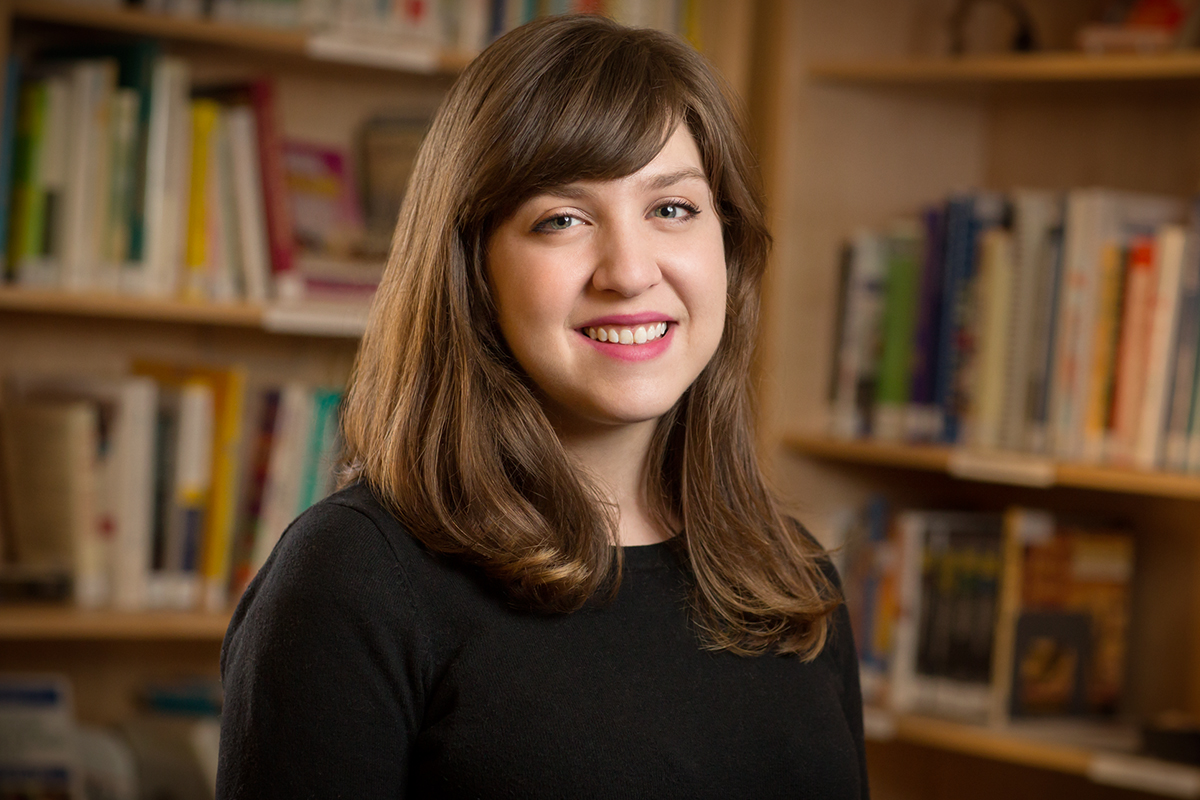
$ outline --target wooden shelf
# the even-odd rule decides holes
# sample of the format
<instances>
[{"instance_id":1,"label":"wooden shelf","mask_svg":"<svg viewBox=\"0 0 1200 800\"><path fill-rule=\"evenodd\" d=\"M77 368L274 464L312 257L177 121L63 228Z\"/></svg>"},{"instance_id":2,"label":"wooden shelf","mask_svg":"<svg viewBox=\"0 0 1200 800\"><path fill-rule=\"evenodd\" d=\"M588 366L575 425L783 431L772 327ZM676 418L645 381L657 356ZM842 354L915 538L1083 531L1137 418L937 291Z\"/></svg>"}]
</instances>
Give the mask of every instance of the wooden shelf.
<instances>
[{"instance_id":1,"label":"wooden shelf","mask_svg":"<svg viewBox=\"0 0 1200 800\"><path fill-rule=\"evenodd\" d=\"M262 327L263 308L245 303L195 303L164 299L160 300L118 295L91 293L72 293L56 290L44 290L8 287L0 287L0 310L6 310L123 319L192 323L237 327Z\"/></svg>"},{"instance_id":2,"label":"wooden shelf","mask_svg":"<svg viewBox=\"0 0 1200 800\"><path fill-rule=\"evenodd\" d=\"M867 740L879 742L897 741L992 760L1080 776L1098 783L1175 797L1200 797L1200 769L1135 754L1139 738L1135 730L1083 722L1061 721L1017 723L1005 728L993 728L910 714L895 714L879 708L869 708L863 713ZM1114 747L1096 746L1093 741L1113 741Z\"/></svg>"},{"instance_id":3,"label":"wooden shelf","mask_svg":"<svg viewBox=\"0 0 1200 800\"><path fill-rule=\"evenodd\" d=\"M366 308L352 303L305 301L273 304L265 307L247 303L206 303L95 293L82 293L9 287L0 287L0 313L5 311L216 326L238 328L255 328L282 334L360 338L365 328Z\"/></svg>"},{"instance_id":4,"label":"wooden shelf","mask_svg":"<svg viewBox=\"0 0 1200 800\"><path fill-rule=\"evenodd\" d=\"M76 640L139 641L222 641L231 615L197 612L122 612L98 610L83 610L71 607L40 605L0 605L0 640L71 641Z\"/></svg>"},{"instance_id":5,"label":"wooden shelf","mask_svg":"<svg viewBox=\"0 0 1200 800\"><path fill-rule=\"evenodd\" d=\"M971 84L1160 81L1200 79L1200 51L1189 50L1153 55L1091 55L1071 52L1001 56L975 56L962 58L867 60L818 62L809 65L809 75L820 81L887 85L910 84Z\"/></svg>"},{"instance_id":6,"label":"wooden shelf","mask_svg":"<svg viewBox=\"0 0 1200 800\"><path fill-rule=\"evenodd\" d=\"M1200 476L1060 462L1019 453L983 452L929 445L912 445L864 440L842 440L816 435L790 434L784 437L785 446L799 454L826 460L945 473L961 479L1047 488L1055 486L1200 501Z\"/></svg>"},{"instance_id":7,"label":"wooden shelf","mask_svg":"<svg viewBox=\"0 0 1200 800\"><path fill-rule=\"evenodd\" d=\"M334 60L368 68L426 73L457 73L470 59L470 55L453 52L442 53L431 60L370 57L358 58L334 55L313 47L313 40L308 31L282 29L224 22L207 19L191 19L146 12L131 8L113 8L63 0L10 0L13 17L18 20L58 24L239 49L254 52L317 60Z\"/></svg>"}]
</instances>

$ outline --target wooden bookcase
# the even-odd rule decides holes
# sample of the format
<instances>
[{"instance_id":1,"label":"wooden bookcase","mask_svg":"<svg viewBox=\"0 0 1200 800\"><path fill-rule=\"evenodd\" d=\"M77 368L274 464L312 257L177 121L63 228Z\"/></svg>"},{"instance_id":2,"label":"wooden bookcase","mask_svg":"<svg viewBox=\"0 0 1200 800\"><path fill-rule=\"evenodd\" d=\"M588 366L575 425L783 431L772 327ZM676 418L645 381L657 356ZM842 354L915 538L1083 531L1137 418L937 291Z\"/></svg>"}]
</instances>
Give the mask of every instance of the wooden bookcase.
<instances>
[{"instance_id":1,"label":"wooden bookcase","mask_svg":"<svg viewBox=\"0 0 1200 800\"><path fill-rule=\"evenodd\" d=\"M343 384L349 376L363 319L321 307L292 308L241 303L223 305L147 300L118 296L26 290L0 286L0 375L27 370L122 374L133 357L220 364L241 363L261 381L301 380L320 385ZM430 71L417 73L365 63L332 61L312 55L310 39L303 33L174 18L61 0L0 0L0 57L47 43L152 37L160 41L165 52L185 57L197 85L268 74L275 80L284 135L350 149L357 123L378 112L431 114L468 58L447 52ZM218 674L218 655L230 613L122 613L0 604L0 671L62 672L73 681L76 717L90 723L115 723L137 712L137 690L152 682L197 676L211 678ZM755 3L750 0L703 0L699 11L704 50L738 92L748 87Z\"/></svg>"},{"instance_id":2,"label":"wooden bookcase","mask_svg":"<svg viewBox=\"0 0 1200 800\"><path fill-rule=\"evenodd\" d=\"M1030 56L990 55L945 59L943 22L953 3L885 0L832 4L814 0L770 0L760 9L755 91L752 98L776 234L762 351L763 440L771 447L776 480L800 516L821 536L832 512L880 491L900 506L999 509L1018 504L1064 511L1102 511L1131 521L1136 528L1139 559L1127 711L1137 721L1169 708L1200 713L1200 478L1097 467L1005 454L976 454L941 448L832 440L824 436L840 242L860 226L876 227L964 188L1058 188L1097 185L1189 196L1200 187L1199 55L1187 52L1151 57L1089 57L1068 52L1074 27L1099 7L1083 0L1027 0L1048 53ZM1063 730L1049 738L1018 729L994 730L869 709L867 730L873 797L935 798L1200 796L1200 771L1143 759L1126 759Z\"/></svg>"}]
</instances>

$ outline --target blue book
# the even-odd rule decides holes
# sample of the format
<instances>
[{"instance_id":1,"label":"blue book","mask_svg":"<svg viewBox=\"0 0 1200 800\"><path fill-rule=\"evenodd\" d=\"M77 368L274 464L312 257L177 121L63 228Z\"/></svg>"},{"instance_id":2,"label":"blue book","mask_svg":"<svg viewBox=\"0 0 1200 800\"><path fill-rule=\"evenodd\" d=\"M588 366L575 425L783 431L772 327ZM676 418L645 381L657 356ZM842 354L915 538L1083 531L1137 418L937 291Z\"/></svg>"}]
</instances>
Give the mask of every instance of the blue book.
<instances>
[{"instance_id":1,"label":"blue book","mask_svg":"<svg viewBox=\"0 0 1200 800\"><path fill-rule=\"evenodd\" d=\"M5 64L3 117L0 121L0 276L7 272L6 260L9 234L14 145L19 88L20 66L16 56L10 56Z\"/></svg>"},{"instance_id":2,"label":"blue book","mask_svg":"<svg viewBox=\"0 0 1200 800\"><path fill-rule=\"evenodd\" d=\"M923 249L916 322L912 355L908 437L918 441L939 439L941 420L936 402L938 353L943 301L943 274L945 258L946 210L940 207L930 207L923 213Z\"/></svg>"},{"instance_id":3,"label":"blue book","mask_svg":"<svg viewBox=\"0 0 1200 800\"><path fill-rule=\"evenodd\" d=\"M959 324L965 324L971 256L970 232L974 202L970 196L952 197L947 203L945 211L945 254L942 267L943 307L938 329L934 386L934 403L940 411L942 419L941 439L952 444L957 440L958 428L957 399L954 385L959 359L960 344L957 339Z\"/></svg>"}]
</instances>

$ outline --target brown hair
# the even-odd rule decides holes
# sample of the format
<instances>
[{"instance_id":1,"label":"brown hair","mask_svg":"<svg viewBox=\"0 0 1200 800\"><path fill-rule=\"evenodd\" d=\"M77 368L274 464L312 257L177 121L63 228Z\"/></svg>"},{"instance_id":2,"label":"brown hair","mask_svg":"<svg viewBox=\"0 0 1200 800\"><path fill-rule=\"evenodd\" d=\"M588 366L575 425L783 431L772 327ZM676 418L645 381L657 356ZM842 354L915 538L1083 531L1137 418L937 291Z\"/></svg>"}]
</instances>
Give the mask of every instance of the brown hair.
<instances>
[{"instance_id":1,"label":"brown hair","mask_svg":"<svg viewBox=\"0 0 1200 800\"><path fill-rule=\"evenodd\" d=\"M570 463L526 377L503 341L486 276L485 250L491 231L526 199L545 189L579 180L604 180L630 175L652 160L678 125L685 125L697 143L724 233L728 281L724 334L715 356L656 429L646 467L647 497L660 521L679 519L685 531L672 540L694 575L693 615L712 647L753 654L773 648L814 658L824 643L835 594L823 571L822 549L782 515L761 474L755 452L750 377L761 281L769 245L757 173L738 118L721 84L701 56L677 39L659 32L626 28L598 16L565 16L538 20L499 39L467 67L447 96L420 151L393 241L390 260L370 314L344 409L346 480L364 479L425 547L475 564L504 587L510 599L525 607L568 613L617 589L622 564L613 511Z\"/></svg>"}]
</instances>

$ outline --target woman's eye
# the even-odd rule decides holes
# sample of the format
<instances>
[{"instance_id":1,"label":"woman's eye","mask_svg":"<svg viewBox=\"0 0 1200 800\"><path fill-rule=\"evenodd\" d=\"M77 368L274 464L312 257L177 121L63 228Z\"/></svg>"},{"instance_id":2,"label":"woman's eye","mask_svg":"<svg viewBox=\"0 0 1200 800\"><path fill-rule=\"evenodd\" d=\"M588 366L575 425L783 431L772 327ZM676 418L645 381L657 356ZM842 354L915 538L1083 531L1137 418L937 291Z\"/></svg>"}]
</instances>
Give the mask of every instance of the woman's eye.
<instances>
[{"instance_id":1,"label":"woman's eye","mask_svg":"<svg viewBox=\"0 0 1200 800\"><path fill-rule=\"evenodd\" d=\"M536 227L537 230L550 231L558 231L565 230L575 225L579 219L569 215L559 215L542 220Z\"/></svg>"},{"instance_id":2,"label":"woman's eye","mask_svg":"<svg viewBox=\"0 0 1200 800\"><path fill-rule=\"evenodd\" d=\"M663 219L681 219L697 213L697 209L682 203L669 203L658 207L652 212L653 216Z\"/></svg>"}]
</instances>

